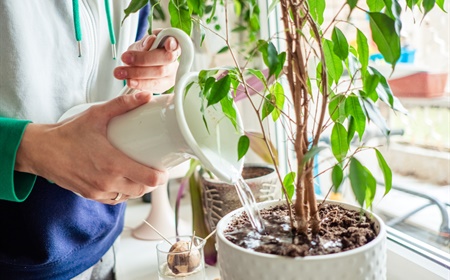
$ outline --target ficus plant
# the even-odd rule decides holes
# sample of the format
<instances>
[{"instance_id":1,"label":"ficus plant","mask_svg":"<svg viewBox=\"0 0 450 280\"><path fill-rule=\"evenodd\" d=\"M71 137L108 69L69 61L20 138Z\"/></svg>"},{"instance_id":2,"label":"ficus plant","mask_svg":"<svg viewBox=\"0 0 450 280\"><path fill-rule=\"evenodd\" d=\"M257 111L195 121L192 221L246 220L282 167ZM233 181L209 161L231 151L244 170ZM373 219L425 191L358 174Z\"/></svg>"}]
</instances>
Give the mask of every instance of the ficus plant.
<instances>
[{"instance_id":1,"label":"ficus plant","mask_svg":"<svg viewBox=\"0 0 450 280\"><path fill-rule=\"evenodd\" d=\"M229 120L236 126L236 114L232 105L238 92L245 94L258 118L261 129L260 140L265 141L267 150L273 162L277 161L265 122L277 122L286 134L288 149L295 153L295 162L290 162L287 174L282 174L280 168L276 168L287 203L294 204L295 215L291 213L291 225L295 234L308 236L308 229L314 234L319 232L320 221L313 181L313 171L315 156L325 148L318 145L323 134L328 133L331 153L336 161L328 172L331 176L332 187L336 189L342 185L344 178L348 177L357 202L363 207L371 208L376 192L376 181L373 173L356 158L358 152L370 149L374 152L384 179L385 193L389 192L392 184L392 173L381 152L375 147L366 146L362 139L369 124L373 124L388 138L390 131L386 122L378 107L378 103L384 103L391 109L402 113L406 111L393 94L385 77L369 63L369 43L373 42L393 71L401 55L401 14L419 9L421 18L437 6L444 11L444 0L407 0L403 2L396 0L342 0L340 10L329 20L325 20L326 0L273 0L268 13L276 11L283 28L281 32L262 38L260 32L260 1L235 1L169 0L167 8L171 25L181 29L190 34L194 26L211 31L224 46L219 52L228 52L233 63L222 68L201 70L198 79L207 106L220 103ZM137 11L147 4L151 6L149 18L151 32L153 18L162 17L161 3L154 0L133 0L125 11L126 15ZM366 29L351 21L353 13L364 13L370 23ZM245 155L250 145L248 135L243 135L236 150L240 157ZM247 82L248 77L256 78L263 87L259 90ZM252 67L253 61L262 60L268 72ZM220 13L226 24L214 23ZM341 30L351 30L354 35L351 39ZM277 47L277 40L282 40L282 47ZM231 13L237 21L230 22ZM240 31L246 34L236 39ZM261 98L251 98L252 94ZM349 176L344 176L345 169Z\"/></svg>"}]
</instances>

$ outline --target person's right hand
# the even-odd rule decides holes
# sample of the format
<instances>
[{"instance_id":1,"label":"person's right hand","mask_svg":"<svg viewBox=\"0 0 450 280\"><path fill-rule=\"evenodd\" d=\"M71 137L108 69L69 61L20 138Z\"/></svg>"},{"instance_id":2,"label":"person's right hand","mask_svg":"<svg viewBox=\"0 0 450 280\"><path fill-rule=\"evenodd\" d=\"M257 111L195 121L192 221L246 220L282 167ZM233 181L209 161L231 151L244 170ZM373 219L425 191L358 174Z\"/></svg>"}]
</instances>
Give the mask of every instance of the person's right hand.
<instances>
[{"instance_id":1,"label":"person's right hand","mask_svg":"<svg viewBox=\"0 0 450 280\"><path fill-rule=\"evenodd\" d=\"M109 204L116 204L130 198L139 197L153 190L152 186L157 186L167 181L167 172L150 168L136 162L112 146L106 136L108 122L113 118L148 102L151 97L148 93L142 92L135 95L129 95L121 96L101 105L95 105L78 115L59 123L51 125L30 123L25 131L16 156L15 170L23 172L32 173L45 178L68 190L75 192L86 198ZM114 200L118 193L123 193L122 197L119 201Z\"/></svg>"}]
</instances>

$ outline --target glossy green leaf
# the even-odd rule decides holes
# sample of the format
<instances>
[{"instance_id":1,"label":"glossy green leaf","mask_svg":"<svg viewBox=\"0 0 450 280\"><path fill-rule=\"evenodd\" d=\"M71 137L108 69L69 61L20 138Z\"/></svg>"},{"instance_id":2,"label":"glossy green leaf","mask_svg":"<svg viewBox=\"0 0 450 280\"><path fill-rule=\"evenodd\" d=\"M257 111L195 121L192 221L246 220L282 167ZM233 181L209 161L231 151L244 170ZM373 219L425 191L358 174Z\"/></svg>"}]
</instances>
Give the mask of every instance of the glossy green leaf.
<instances>
[{"instance_id":1,"label":"glossy green leaf","mask_svg":"<svg viewBox=\"0 0 450 280\"><path fill-rule=\"evenodd\" d=\"M380 168L383 174L385 186L385 191L384 195L385 195L391 190L392 186L392 173L391 169L385 160L383 156L379 150L375 149L376 155L378 162Z\"/></svg>"},{"instance_id":2,"label":"glossy green leaf","mask_svg":"<svg viewBox=\"0 0 450 280\"><path fill-rule=\"evenodd\" d=\"M379 76L366 71L364 75L363 76L362 83L363 81L363 90L369 95L370 95L374 92L375 92L380 80L380 78Z\"/></svg>"},{"instance_id":3,"label":"glossy green leaf","mask_svg":"<svg viewBox=\"0 0 450 280\"><path fill-rule=\"evenodd\" d=\"M208 77L204 83L202 89L202 96L208 100L209 99L211 94L211 90L214 85L216 81L217 80L213 77Z\"/></svg>"},{"instance_id":4,"label":"glossy green leaf","mask_svg":"<svg viewBox=\"0 0 450 280\"><path fill-rule=\"evenodd\" d=\"M211 89L210 94L207 98L208 102L208 106L210 106L217 103L229 94L231 85L231 79L229 75L227 75L215 82Z\"/></svg>"},{"instance_id":5,"label":"glossy green leaf","mask_svg":"<svg viewBox=\"0 0 450 280\"><path fill-rule=\"evenodd\" d=\"M407 7L408 7L412 10L414 9L412 8L420 2L420 0L419 0L406 0Z\"/></svg>"},{"instance_id":6,"label":"glossy green leaf","mask_svg":"<svg viewBox=\"0 0 450 280\"><path fill-rule=\"evenodd\" d=\"M424 16L433 9L436 3L436 0L423 0L422 2L422 6L424 10Z\"/></svg>"},{"instance_id":7,"label":"glossy green leaf","mask_svg":"<svg viewBox=\"0 0 450 280\"><path fill-rule=\"evenodd\" d=\"M334 53L342 60L344 60L348 57L349 51L349 45L346 38L344 34L339 28L335 26L333 29L332 36L332 41L334 45L333 48Z\"/></svg>"},{"instance_id":8,"label":"glossy green leaf","mask_svg":"<svg viewBox=\"0 0 450 280\"><path fill-rule=\"evenodd\" d=\"M189 35L191 34L192 24L191 18L191 14L186 0L170 0L169 3L168 8L170 16L170 22L172 27L174 27L178 28L182 30Z\"/></svg>"},{"instance_id":9,"label":"glossy green leaf","mask_svg":"<svg viewBox=\"0 0 450 280\"><path fill-rule=\"evenodd\" d=\"M272 117L273 121L275 121L280 117L285 101L284 89L282 85L278 82L277 82L271 86L270 91L275 97L275 105L276 105L273 111L272 112Z\"/></svg>"},{"instance_id":10,"label":"glossy green leaf","mask_svg":"<svg viewBox=\"0 0 450 280\"><path fill-rule=\"evenodd\" d=\"M347 98L345 105L345 109L348 115L351 115L353 118L353 124L355 129L358 133L360 140L361 140L363 135L365 131L366 121L366 117L362 108L359 100L357 96L352 94L348 97Z\"/></svg>"},{"instance_id":11,"label":"glossy green leaf","mask_svg":"<svg viewBox=\"0 0 450 280\"><path fill-rule=\"evenodd\" d=\"M445 9L445 0L436 0L436 3L442 11L446 12Z\"/></svg>"},{"instance_id":12,"label":"glossy green leaf","mask_svg":"<svg viewBox=\"0 0 450 280\"><path fill-rule=\"evenodd\" d=\"M361 72L364 73L366 72L369 62L369 47L366 36L363 34L361 30L357 29L357 49L359 62L361 63Z\"/></svg>"},{"instance_id":13,"label":"glossy green leaf","mask_svg":"<svg viewBox=\"0 0 450 280\"><path fill-rule=\"evenodd\" d=\"M341 167L339 164L337 164L333 167L331 176L332 180L333 187L335 191L336 192L337 192L342 183L344 177L342 168Z\"/></svg>"},{"instance_id":14,"label":"glossy green leaf","mask_svg":"<svg viewBox=\"0 0 450 280\"><path fill-rule=\"evenodd\" d=\"M308 5L312 18L320 25L323 23L324 19L324 13L326 6L326 1L324 0L308 0Z\"/></svg>"},{"instance_id":15,"label":"glossy green leaf","mask_svg":"<svg viewBox=\"0 0 450 280\"><path fill-rule=\"evenodd\" d=\"M204 14L205 10L205 1L201 0L187 0L188 6L192 13L197 15L201 18Z\"/></svg>"},{"instance_id":16,"label":"glossy green leaf","mask_svg":"<svg viewBox=\"0 0 450 280\"><path fill-rule=\"evenodd\" d=\"M242 159L244 157L248 150L250 146L250 142L249 138L245 135L243 135L239 138L238 145L238 160Z\"/></svg>"},{"instance_id":17,"label":"glossy green leaf","mask_svg":"<svg viewBox=\"0 0 450 280\"><path fill-rule=\"evenodd\" d=\"M352 189L356 199L360 206L364 206L364 202L366 199L367 180L366 179L366 168L355 158L351 158L350 163L349 172L349 176Z\"/></svg>"},{"instance_id":18,"label":"glossy green leaf","mask_svg":"<svg viewBox=\"0 0 450 280\"><path fill-rule=\"evenodd\" d=\"M224 47L220 49L217 53L218 54L224 53L228 51L229 49L229 47L228 46L224 46Z\"/></svg>"},{"instance_id":19,"label":"glossy green leaf","mask_svg":"<svg viewBox=\"0 0 450 280\"><path fill-rule=\"evenodd\" d=\"M346 156L349 149L349 147L347 139L347 132L345 128L342 124L338 123L335 123L332 130L331 135L331 146L333 154L337 160L339 162L344 161L343 160Z\"/></svg>"},{"instance_id":20,"label":"glossy green leaf","mask_svg":"<svg viewBox=\"0 0 450 280\"><path fill-rule=\"evenodd\" d=\"M302 161L302 164L305 164L312 159L322 151L326 149L327 149L327 147L321 146L314 146L311 148L306 152Z\"/></svg>"},{"instance_id":21,"label":"glossy green leaf","mask_svg":"<svg viewBox=\"0 0 450 280\"><path fill-rule=\"evenodd\" d=\"M372 208L372 204L375 197L376 192L376 188L377 184L376 180L370 171L367 167L363 167L365 172L366 193L365 202L365 206L370 209Z\"/></svg>"},{"instance_id":22,"label":"glossy green leaf","mask_svg":"<svg viewBox=\"0 0 450 280\"><path fill-rule=\"evenodd\" d=\"M270 42L266 42L261 40L259 43L260 47L259 46L259 50L261 53L265 64L269 69L269 76L272 76L277 70L279 63L278 53L274 45Z\"/></svg>"},{"instance_id":23,"label":"glossy green leaf","mask_svg":"<svg viewBox=\"0 0 450 280\"><path fill-rule=\"evenodd\" d=\"M349 145L350 145L356 132L356 127L354 119L352 116L348 116L348 124L347 141Z\"/></svg>"},{"instance_id":24,"label":"glossy green leaf","mask_svg":"<svg viewBox=\"0 0 450 280\"><path fill-rule=\"evenodd\" d=\"M124 11L125 15L124 20L123 18L122 22L131 14L137 12L148 3L148 0L131 0L129 4L125 9Z\"/></svg>"},{"instance_id":25,"label":"glossy green leaf","mask_svg":"<svg viewBox=\"0 0 450 280\"><path fill-rule=\"evenodd\" d=\"M233 99L232 97L228 95L220 100L221 107L223 112L227 118L231 121L232 125L237 129L237 113L235 108L233 105Z\"/></svg>"},{"instance_id":26,"label":"glossy green leaf","mask_svg":"<svg viewBox=\"0 0 450 280\"><path fill-rule=\"evenodd\" d=\"M400 37L396 30L396 23L393 19L382 13L373 13L369 13L370 25L372 33L372 39L376 44L380 52L383 56L386 62L390 63L394 68L401 55Z\"/></svg>"},{"instance_id":27,"label":"glossy green leaf","mask_svg":"<svg viewBox=\"0 0 450 280\"><path fill-rule=\"evenodd\" d=\"M262 120L264 120L267 116L271 114L275 107L274 104L276 104L276 96L270 93L265 96L262 109L261 116Z\"/></svg>"},{"instance_id":28,"label":"glossy green leaf","mask_svg":"<svg viewBox=\"0 0 450 280\"><path fill-rule=\"evenodd\" d=\"M267 81L265 76L262 72L262 71L255 69L248 69L248 72L252 75L259 79L265 86L266 88L267 86Z\"/></svg>"},{"instance_id":29,"label":"glossy green leaf","mask_svg":"<svg viewBox=\"0 0 450 280\"><path fill-rule=\"evenodd\" d=\"M343 72L343 67L341 59L336 55L335 55L333 50L334 46L333 42L329 40L325 39L323 44L325 60L328 74L333 81L337 83L339 80Z\"/></svg>"},{"instance_id":30,"label":"glossy green leaf","mask_svg":"<svg viewBox=\"0 0 450 280\"><path fill-rule=\"evenodd\" d=\"M329 114L331 118L334 122L338 122L342 123L346 120L345 103L346 99L345 95L337 95L333 97L332 97L328 105L328 108Z\"/></svg>"},{"instance_id":31,"label":"glossy green leaf","mask_svg":"<svg viewBox=\"0 0 450 280\"><path fill-rule=\"evenodd\" d=\"M295 184L294 186L296 175L296 173L294 172L288 172L290 173L286 174L283 180L283 186L285 187L289 200L292 200L295 190Z\"/></svg>"},{"instance_id":32,"label":"glossy green leaf","mask_svg":"<svg viewBox=\"0 0 450 280\"><path fill-rule=\"evenodd\" d=\"M358 0L347 0L347 4L348 4L351 10L353 10L356 6L358 2Z\"/></svg>"},{"instance_id":33,"label":"glossy green leaf","mask_svg":"<svg viewBox=\"0 0 450 280\"><path fill-rule=\"evenodd\" d=\"M385 6L385 5L384 1L380 0L366 0L367 5L368 5L370 13L371 12L380 12Z\"/></svg>"},{"instance_id":34,"label":"glossy green leaf","mask_svg":"<svg viewBox=\"0 0 450 280\"><path fill-rule=\"evenodd\" d=\"M286 58L286 52L280 52L282 53L278 54L278 63L274 74L276 79L277 78L278 78L282 72Z\"/></svg>"},{"instance_id":35,"label":"glossy green leaf","mask_svg":"<svg viewBox=\"0 0 450 280\"><path fill-rule=\"evenodd\" d=\"M152 8L153 6L153 16L155 20L159 20L164 21L166 20L166 16L160 4L160 0L150 0L149 2L151 6ZM149 16L150 18L150 14L149 12Z\"/></svg>"},{"instance_id":36,"label":"glossy green leaf","mask_svg":"<svg viewBox=\"0 0 450 280\"><path fill-rule=\"evenodd\" d=\"M388 136L390 132L385 119L379 109L372 100L366 98L362 98L363 104L366 114L370 121L372 121L381 131L385 136Z\"/></svg>"}]
</instances>

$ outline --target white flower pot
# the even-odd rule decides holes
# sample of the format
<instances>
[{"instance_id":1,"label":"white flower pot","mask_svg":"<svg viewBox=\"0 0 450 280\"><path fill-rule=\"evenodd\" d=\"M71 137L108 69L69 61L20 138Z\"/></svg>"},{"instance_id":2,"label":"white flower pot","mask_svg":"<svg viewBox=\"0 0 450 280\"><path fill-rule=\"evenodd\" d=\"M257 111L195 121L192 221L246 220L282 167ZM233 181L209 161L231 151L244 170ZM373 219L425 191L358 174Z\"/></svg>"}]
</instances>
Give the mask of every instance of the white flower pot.
<instances>
[{"instance_id":1,"label":"white flower pot","mask_svg":"<svg viewBox=\"0 0 450 280\"><path fill-rule=\"evenodd\" d=\"M386 231L384 223L379 217L374 214L369 215L373 220L377 233L377 237L364 246L344 252L333 254L318 256L312 256L292 258L260 253L245 249L234 244L226 239L223 233L234 217L242 213L243 208L239 208L223 217L217 226L217 237L218 263L220 270L221 280L273 280L277 279L290 280L328 280L332 279L341 280L353 280L366 279L381 280L386 279ZM261 209L286 202L282 201L272 201L258 204ZM343 206L348 209L359 211L359 207L339 202L329 202Z\"/></svg>"}]
</instances>

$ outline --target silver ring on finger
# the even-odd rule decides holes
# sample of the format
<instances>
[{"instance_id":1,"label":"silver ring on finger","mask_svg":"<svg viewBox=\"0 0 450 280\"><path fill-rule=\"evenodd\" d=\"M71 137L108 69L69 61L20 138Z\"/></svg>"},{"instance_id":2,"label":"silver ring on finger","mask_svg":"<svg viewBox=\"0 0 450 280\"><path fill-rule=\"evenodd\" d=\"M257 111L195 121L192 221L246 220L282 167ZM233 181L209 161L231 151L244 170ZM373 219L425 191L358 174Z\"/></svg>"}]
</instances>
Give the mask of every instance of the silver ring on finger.
<instances>
[{"instance_id":1,"label":"silver ring on finger","mask_svg":"<svg viewBox=\"0 0 450 280\"><path fill-rule=\"evenodd\" d=\"M118 201L121 199L121 198L123 194L119 192L118 192L115 198L114 198L111 200Z\"/></svg>"}]
</instances>

